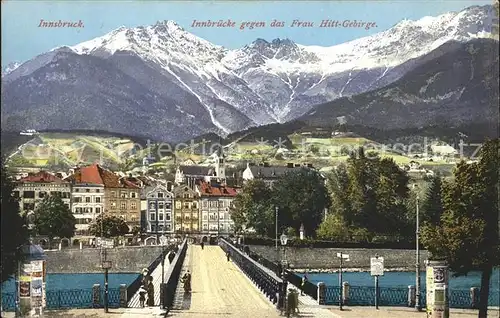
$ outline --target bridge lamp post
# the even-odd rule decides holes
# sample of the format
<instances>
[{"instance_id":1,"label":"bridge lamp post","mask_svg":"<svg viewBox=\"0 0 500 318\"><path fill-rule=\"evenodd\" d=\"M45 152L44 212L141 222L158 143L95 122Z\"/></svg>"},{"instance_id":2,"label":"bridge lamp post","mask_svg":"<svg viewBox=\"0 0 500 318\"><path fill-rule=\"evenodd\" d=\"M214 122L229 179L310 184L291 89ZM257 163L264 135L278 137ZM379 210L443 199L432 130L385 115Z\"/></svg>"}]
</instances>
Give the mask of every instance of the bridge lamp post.
<instances>
[{"instance_id":1,"label":"bridge lamp post","mask_svg":"<svg viewBox=\"0 0 500 318\"><path fill-rule=\"evenodd\" d=\"M416 237L416 277L415 300L415 308L417 311L421 311L421 294L420 287L421 283L420 278L420 260L419 237L419 233L420 235L419 228L419 195L417 191L416 196L416 233L415 231ZM418 188L417 184L413 184L413 188L419 190L416 188Z\"/></svg>"},{"instance_id":2,"label":"bridge lamp post","mask_svg":"<svg viewBox=\"0 0 500 318\"><path fill-rule=\"evenodd\" d=\"M283 254L284 254L282 262L282 270L281 277L283 281L282 294L283 303L283 307L286 311L286 292L287 288L286 273L287 262L286 257L286 247L288 239L287 235L284 232L280 237L281 244L283 247Z\"/></svg>"}]
</instances>

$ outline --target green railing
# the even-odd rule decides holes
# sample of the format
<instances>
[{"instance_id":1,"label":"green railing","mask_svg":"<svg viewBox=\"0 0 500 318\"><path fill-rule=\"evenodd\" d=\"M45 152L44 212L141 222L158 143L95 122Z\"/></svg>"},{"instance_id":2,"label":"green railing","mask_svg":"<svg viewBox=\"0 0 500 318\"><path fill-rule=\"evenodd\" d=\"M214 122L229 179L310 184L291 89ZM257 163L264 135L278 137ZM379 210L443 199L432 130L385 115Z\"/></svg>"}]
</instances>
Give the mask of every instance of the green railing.
<instances>
[{"instance_id":1,"label":"green railing","mask_svg":"<svg viewBox=\"0 0 500 318\"><path fill-rule=\"evenodd\" d=\"M93 291L91 287L87 289L76 289L60 290L46 291L46 309L87 308L103 308L104 306L103 299L104 301L104 289L101 289L101 293L100 302L96 304L93 301ZM15 293L2 293L2 307L3 311L15 311L16 303ZM120 308L120 292L119 288L109 288L109 308Z\"/></svg>"},{"instance_id":2,"label":"green railing","mask_svg":"<svg viewBox=\"0 0 500 318\"><path fill-rule=\"evenodd\" d=\"M349 286L349 290L346 301L343 304L350 306L375 306L375 287L361 286ZM379 306L389 306L398 307L409 306L408 301L408 288L397 288L379 287ZM449 290L448 295L450 308L477 309L478 299L473 301L470 295L470 290ZM325 301L327 305L337 305L339 302L340 286L327 286L325 292ZM488 305L492 307L499 307L500 292L496 291L490 291L488 300ZM426 307L426 291L422 290L422 306Z\"/></svg>"}]
</instances>

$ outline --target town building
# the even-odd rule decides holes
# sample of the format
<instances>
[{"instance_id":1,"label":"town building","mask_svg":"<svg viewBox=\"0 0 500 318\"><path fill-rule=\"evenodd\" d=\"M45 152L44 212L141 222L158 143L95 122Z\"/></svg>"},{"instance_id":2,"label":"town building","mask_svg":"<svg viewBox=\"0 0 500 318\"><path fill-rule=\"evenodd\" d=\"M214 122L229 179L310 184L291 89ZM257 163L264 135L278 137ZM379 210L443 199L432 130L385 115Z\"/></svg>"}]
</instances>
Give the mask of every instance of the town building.
<instances>
[{"instance_id":1,"label":"town building","mask_svg":"<svg viewBox=\"0 0 500 318\"><path fill-rule=\"evenodd\" d=\"M236 189L212 182L200 182L196 188L200 197L201 205L201 231L203 234L214 235L227 235L233 233L234 229L234 223L230 216L233 203L238 191Z\"/></svg>"},{"instance_id":2,"label":"town building","mask_svg":"<svg viewBox=\"0 0 500 318\"><path fill-rule=\"evenodd\" d=\"M112 215L123 218L130 228L140 225L140 204L139 187L97 164L88 166L75 168L74 173L65 179L71 183L73 187L72 196L75 202L72 207L72 211L77 219L77 235L89 235L88 230L89 226L100 214L108 215Z\"/></svg>"},{"instance_id":3,"label":"town building","mask_svg":"<svg viewBox=\"0 0 500 318\"><path fill-rule=\"evenodd\" d=\"M226 178L226 172L225 161L226 157L221 148L219 147L217 151L212 155L213 158L213 162L211 166L187 165L181 165L176 169L175 178L175 183L178 185L186 185L194 189L196 184L201 181L209 182L212 180L216 180L221 183L224 183Z\"/></svg>"},{"instance_id":4,"label":"town building","mask_svg":"<svg viewBox=\"0 0 500 318\"><path fill-rule=\"evenodd\" d=\"M259 179L264 181L268 186L272 187L274 183L287 173L305 168L307 169L311 169L313 168L311 164L306 164L288 163L287 166L271 166L267 163L262 163L258 165L253 165L247 162L247 166L243 173L243 178L244 182L255 179Z\"/></svg>"},{"instance_id":5,"label":"town building","mask_svg":"<svg viewBox=\"0 0 500 318\"><path fill-rule=\"evenodd\" d=\"M44 198L50 195L56 195L60 196L65 204L71 209L71 184L52 174L46 171L41 171L37 173L30 173L16 181L16 187L13 192L14 196L20 199L19 202L21 213L27 217L29 224L32 224L36 216L34 213Z\"/></svg>"},{"instance_id":6,"label":"town building","mask_svg":"<svg viewBox=\"0 0 500 318\"><path fill-rule=\"evenodd\" d=\"M168 189L166 185L158 185L146 194L147 205L146 220L146 232L150 234L162 234L171 235L174 231L173 209L174 197L173 193Z\"/></svg>"},{"instance_id":7,"label":"town building","mask_svg":"<svg viewBox=\"0 0 500 318\"><path fill-rule=\"evenodd\" d=\"M199 233L200 212L199 199L200 197L198 192L189 187L184 185L185 186L178 186L174 188L175 204L174 210L175 220L175 233Z\"/></svg>"}]
</instances>

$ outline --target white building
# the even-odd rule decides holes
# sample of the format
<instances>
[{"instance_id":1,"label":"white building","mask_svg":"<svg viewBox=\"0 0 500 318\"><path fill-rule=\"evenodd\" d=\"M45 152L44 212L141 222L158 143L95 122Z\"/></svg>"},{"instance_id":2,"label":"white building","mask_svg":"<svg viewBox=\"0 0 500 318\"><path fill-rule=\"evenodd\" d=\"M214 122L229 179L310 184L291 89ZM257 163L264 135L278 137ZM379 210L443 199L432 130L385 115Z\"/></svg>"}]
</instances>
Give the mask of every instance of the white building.
<instances>
[{"instance_id":1,"label":"white building","mask_svg":"<svg viewBox=\"0 0 500 318\"><path fill-rule=\"evenodd\" d=\"M217 184L211 184L207 182L201 182L197 187L197 191L200 195L201 200L201 232L205 234L222 235L232 234L234 230L234 222L231 218L231 208L237 193L236 189Z\"/></svg>"},{"instance_id":2,"label":"white building","mask_svg":"<svg viewBox=\"0 0 500 318\"><path fill-rule=\"evenodd\" d=\"M152 233L173 234L174 230L173 205L174 201L174 197L173 193L169 191L167 187L163 185L158 185L146 194L147 206L147 223L146 225L148 233Z\"/></svg>"}]
</instances>

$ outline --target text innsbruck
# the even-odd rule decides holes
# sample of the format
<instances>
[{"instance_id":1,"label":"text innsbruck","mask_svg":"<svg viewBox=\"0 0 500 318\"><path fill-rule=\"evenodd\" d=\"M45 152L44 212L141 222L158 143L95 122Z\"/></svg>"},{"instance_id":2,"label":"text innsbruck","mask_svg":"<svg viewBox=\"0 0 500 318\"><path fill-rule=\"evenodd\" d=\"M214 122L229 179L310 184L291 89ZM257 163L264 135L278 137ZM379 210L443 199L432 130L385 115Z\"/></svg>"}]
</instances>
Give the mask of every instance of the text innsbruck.
<instances>
[{"instance_id":1,"label":"text innsbruck","mask_svg":"<svg viewBox=\"0 0 500 318\"><path fill-rule=\"evenodd\" d=\"M49 21L42 19L40 19L40 23L39 23L38 27L45 28L84 28L84 24L82 20L74 21L65 21L61 20L53 21Z\"/></svg>"},{"instance_id":2,"label":"text innsbruck","mask_svg":"<svg viewBox=\"0 0 500 318\"><path fill-rule=\"evenodd\" d=\"M303 21L296 19L288 22L276 20L268 21L246 21L236 22L231 19L219 20L209 20L201 21L194 19L190 27L224 28L239 28L240 30L249 29L269 27L274 28L286 27L297 28L312 28L316 27L323 28L363 28L367 30L378 27L376 23L371 21L353 20L345 20L341 19L337 20L333 19L325 19L318 21Z\"/></svg>"}]
</instances>

